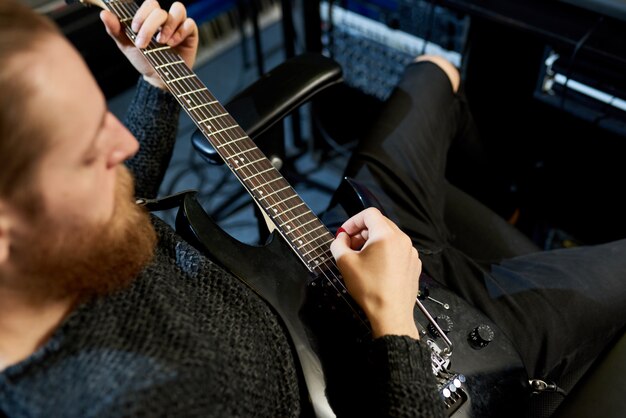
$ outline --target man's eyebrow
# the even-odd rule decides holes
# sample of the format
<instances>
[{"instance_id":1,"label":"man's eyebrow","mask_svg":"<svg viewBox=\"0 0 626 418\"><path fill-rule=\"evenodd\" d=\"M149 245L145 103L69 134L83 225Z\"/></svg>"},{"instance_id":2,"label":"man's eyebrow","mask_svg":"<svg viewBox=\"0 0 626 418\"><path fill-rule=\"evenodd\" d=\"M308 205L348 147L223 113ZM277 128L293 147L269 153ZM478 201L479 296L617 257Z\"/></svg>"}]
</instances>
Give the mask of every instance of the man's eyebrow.
<instances>
[{"instance_id":1,"label":"man's eyebrow","mask_svg":"<svg viewBox=\"0 0 626 418\"><path fill-rule=\"evenodd\" d=\"M92 138L89 145L86 149L84 155L88 157L95 151L97 139L98 139L98 135L105 122L107 114L108 114L108 109L105 105L100 122L97 127L95 131L92 135Z\"/></svg>"}]
</instances>

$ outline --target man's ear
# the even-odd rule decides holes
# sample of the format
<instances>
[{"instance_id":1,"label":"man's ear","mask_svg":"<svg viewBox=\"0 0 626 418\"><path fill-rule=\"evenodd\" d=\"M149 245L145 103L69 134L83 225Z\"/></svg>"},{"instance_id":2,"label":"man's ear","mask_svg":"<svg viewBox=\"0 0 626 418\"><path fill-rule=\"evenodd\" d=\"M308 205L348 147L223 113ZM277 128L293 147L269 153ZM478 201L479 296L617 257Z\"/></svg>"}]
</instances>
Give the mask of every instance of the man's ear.
<instances>
[{"instance_id":1,"label":"man's ear","mask_svg":"<svg viewBox=\"0 0 626 418\"><path fill-rule=\"evenodd\" d=\"M9 256L10 238L9 234L10 226L10 220L9 215L6 204L0 199L0 266L1 266L7 263Z\"/></svg>"}]
</instances>

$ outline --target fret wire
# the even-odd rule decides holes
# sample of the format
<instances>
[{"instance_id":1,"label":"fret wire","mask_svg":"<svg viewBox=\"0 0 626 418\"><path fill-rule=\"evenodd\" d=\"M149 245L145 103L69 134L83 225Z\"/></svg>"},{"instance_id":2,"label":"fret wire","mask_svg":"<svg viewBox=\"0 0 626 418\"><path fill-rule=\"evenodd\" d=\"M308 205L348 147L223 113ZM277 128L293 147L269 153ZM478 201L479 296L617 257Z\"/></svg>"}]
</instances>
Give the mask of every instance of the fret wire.
<instances>
[{"instance_id":1,"label":"fret wire","mask_svg":"<svg viewBox=\"0 0 626 418\"><path fill-rule=\"evenodd\" d=\"M321 254L317 256L313 257L305 257L309 266L315 273L315 268L320 268L319 273L328 280L331 280L329 274L333 281L340 277L341 281L340 286L345 289L341 275L335 275L333 268L335 265L334 258L332 257L332 253L328 252L327 254Z\"/></svg>"},{"instance_id":2,"label":"fret wire","mask_svg":"<svg viewBox=\"0 0 626 418\"><path fill-rule=\"evenodd\" d=\"M300 206L305 206L307 205L303 202L300 203L302 204L294 205L290 205L287 207L285 207L281 208L280 213L284 215L284 214L288 212L292 212L292 211ZM285 206L287 205L282 205ZM279 203L281 203L280 201ZM300 222L299 220L298 222Z\"/></svg>"},{"instance_id":3,"label":"fret wire","mask_svg":"<svg viewBox=\"0 0 626 418\"><path fill-rule=\"evenodd\" d=\"M325 228L323 224L322 224L311 230L306 234L302 234L302 236L297 237L293 237L292 240L299 244L297 248L301 251L306 251L307 247L311 246L307 252L303 253L304 256L309 255L309 253L315 250L319 249L319 245L314 247L313 248L313 244L321 238L327 237L326 230L321 231L321 234L313 236L307 238L306 235L309 235L309 233L318 232L321 228ZM313 256L316 257L315 253Z\"/></svg>"},{"instance_id":4,"label":"fret wire","mask_svg":"<svg viewBox=\"0 0 626 418\"><path fill-rule=\"evenodd\" d=\"M260 183L265 183L265 187L269 184L269 179L274 178L282 178L279 172L272 166L271 168L261 170L255 174L247 175L243 177L245 175L244 170L247 170L251 173L254 173L254 171L248 168L244 168L241 172L242 176L246 184L250 186L254 187L256 182ZM267 192L267 188L264 188L263 193Z\"/></svg>"},{"instance_id":5,"label":"fret wire","mask_svg":"<svg viewBox=\"0 0 626 418\"><path fill-rule=\"evenodd\" d=\"M335 237L328 232L328 233L321 235L320 238L325 236L329 239L317 246L303 255L303 259L304 258L310 261L307 262L310 263L314 260L319 259L324 263L329 262L333 265L335 265L335 262L331 252L330 251L330 244L334 241Z\"/></svg>"},{"instance_id":6,"label":"fret wire","mask_svg":"<svg viewBox=\"0 0 626 418\"><path fill-rule=\"evenodd\" d=\"M198 123L205 123L212 120L216 120L216 123L210 125L210 130L214 129L216 124L219 128L218 131L224 127L236 125L236 122L232 121L227 118L229 115L221 106L217 100L209 100L205 103L198 104L191 106L189 105L191 104L200 102L199 98L203 98L202 95L195 95L188 99L185 106L188 111L193 111L200 115ZM217 119L222 116L222 121ZM198 110L202 108L207 108L200 111ZM213 134L215 134L214 130Z\"/></svg>"},{"instance_id":7,"label":"fret wire","mask_svg":"<svg viewBox=\"0 0 626 418\"><path fill-rule=\"evenodd\" d=\"M213 115L212 116L208 118L202 120L202 122L213 120L216 122L213 124L219 126L217 127L230 126L236 126L236 124L231 123L230 119L228 118L229 114L227 113L220 113L216 115L211 114ZM224 120L219 120L217 119L221 118ZM213 132L214 134L217 132ZM220 110L219 108L218 111Z\"/></svg>"},{"instance_id":8,"label":"fret wire","mask_svg":"<svg viewBox=\"0 0 626 418\"><path fill-rule=\"evenodd\" d=\"M297 231L298 229L309 224L317 219L315 216L314 218L313 218L302 224L297 227L293 228L289 233Z\"/></svg>"},{"instance_id":9,"label":"fret wire","mask_svg":"<svg viewBox=\"0 0 626 418\"><path fill-rule=\"evenodd\" d=\"M194 93L190 93L186 95L182 94L176 94L176 95L187 111L194 110L191 108L197 107L198 109L201 105L206 106L216 103L216 100L206 93L208 92L202 90L198 91L197 85L198 83L196 79L187 79L176 85L167 85L173 89L185 91L185 89L197 91Z\"/></svg>"},{"instance_id":10,"label":"fret wire","mask_svg":"<svg viewBox=\"0 0 626 418\"><path fill-rule=\"evenodd\" d=\"M151 53L156 53L156 52L165 50L171 48L168 46L162 46L164 47L159 47L152 49L145 49L145 52L146 54Z\"/></svg>"},{"instance_id":11,"label":"fret wire","mask_svg":"<svg viewBox=\"0 0 626 418\"><path fill-rule=\"evenodd\" d=\"M288 185L271 193L267 195L264 195L258 200L262 200L274 195L280 192L291 188L292 187Z\"/></svg>"},{"instance_id":12,"label":"fret wire","mask_svg":"<svg viewBox=\"0 0 626 418\"><path fill-rule=\"evenodd\" d=\"M266 161L266 158L264 157L262 158L260 158L254 161L252 161L240 166L239 165L234 168L237 169L237 170L245 168L249 166L250 165L255 164L261 161Z\"/></svg>"},{"instance_id":13,"label":"fret wire","mask_svg":"<svg viewBox=\"0 0 626 418\"><path fill-rule=\"evenodd\" d=\"M237 170L237 173L242 175L242 176L259 169L263 169L262 163L263 164L268 165L273 167L266 157L256 162L256 166L249 166L251 165L243 166L243 165L239 167L235 166L231 163L230 158L227 158L227 163L235 170Z\"/></svg>"},{"instance_id":14,"label":"fret wire","mask_svg":"<svg viewBox=\"0 0 626 418\"><path fill-rule=\"evenodd\" d=\"M186 74L190 74L193 72L188 71L187 72L188 68L185 63L179 55L169 46L165 44L157 43L156 38L152 38L149 47L151 51L155 51L159 52L151 55L152 58L161 60L163 65L184 64L177 68L182 71Z\"/></svg>"},{"instance_id":15,"label":"fret wire","mask_svg":"<svg viewBox=\"0 0 626 418\"><path fill-rule=\"evenodd\" d=\"M179 95L181 101L184 101L186 107L192 107L198 104L204 104L213 105L218 103L216 99L212 98L207 91L201 89L195 88L196 80L193 80L193 85L189 88L194 90L193 94L190 93L186 95L183 94Z\"/></svg>"},{"instance_id":16,"label":"fret wire","mask_svg":"<svg viewBox=\"0 0 626 418\"><path fill-rule=\"evenodd\" d=\"M314 227L310 227L304 231L307 231L297 236L292 236L292 240L297 241L300 250L305 250L307 246L317 241L320 237L324 237L326 234L325 226L319 222L318 225ZM316 235L312 235L312 239L306 239L307 235L313 234L315 232L322 232ZM321 228L325 228L324 229L320 231ZM303 240L305 241L303 244Z\"/></svg>"},{"instance_id":17,"label":"fret wire","mask_svg":"<svg viewBox=\"0 0 626 418\"><path fill-rule=\"evenodd\" d=\"M260 151L257 147L253 147L253 148L246 149L237 153L231 155L230 157L232 158L236 158L241 155L248 152L255 151ZM262 155L263 155L261 151L259 154Z\"/></svg>"},{"instance_id":18,"label":"fret wire","mask_svg":"<svg viewBox=\"0 0 626 418\"><path fill-rule=\"evenodd\" d=\"M148 56L146 52L158 50L158 44L156 44L153 39L145 51L144 55L148 61L150 61L155 67L158 73L168 77L179 78L177 77L192 75L184 63L177 63L178 57L169 55L173 55L170 47L165 46L166 50L159 51ZM174 64L180 64L175 66Z\"/></svg>"},{"instance_id":19,"label":"fret wire","mask_svg":"<svg viewBox=\"0 0 626 418\"><path fill-rule=\"evenodd\" d=\"M182 76L171 80L167 80L166 83L172 83L187 79L195 77L194 75L185 75L187 76Z\"/></svg>"},{"instance_id":20,"label":"fret wire","mask_svg":"<svg viewBox=\"0 0 626 418\"><path fill-rule=\"evenodd\" d=\"M202 87L202 88L188 92L183 93L177 96L178 97L183 97L192 94L198 93L203 91L207 91L209 90L205 87Z\"/></svg>"},{"instance_id":21,"label":"fret wire","mask_svg":"<svg viewBox=\"0 0 626 418\"><path fill-rule=\"evenodd\" d=\"M216 129L214 135L221 134L219 133L224 132L225 128L240 127L219 103L207 109L206 109L211 116L217 116L221 114L226 113L222 119L216 120L214 124ZM233 140L238 138L242 136L247 136L243 130L241 132L233 131L219 136L219 139L223 140L222 143L229 142L229 140Z\"/></svg>"},{"instance_id":22,"label":"fret wire","mask_svg":"<svg viewBox=\"0 0 626 418\"><path fill-rule=\"evenodd\" d=\"M183 62L179 65L165 70L161 68L182 61L179 55L174 52L168 45L159 44L153 37L150 41L147 47L142 50L143 53L147 60L152 63L159 74L169 77L172 73L175 73L175 78L193 74Z\"/></svg>"},{"instance_id":23,"label":"fret wire","mask_svg":"<svg viewBox=\"0 0 626 418\"><path fill-rule=\"evenodd\" d=\"M330 239L324 242L303 254L302 255L306 257L307 256L312 252L319 249L320 248L325 245L331 243L334 239L335 238L330 238Z\"/></svg>"},{"instance_id":24,"label":"fret wire","mask_svg":"<svg viewBox=\"0 0 626 418\"><path fill-rule=\"evenodd\" d=\"M301 239L307 235L308 235L319 230L321 228L325 228L325 226L324 225L320 223L321 224L314 228L309 230L305 233L296 238L299 239ZM309 242L309 243L312 242L320 237L324 235L325 234L323 234L314 238L314 240L310 241ZM308 242L307 244L304 245L308 245Z\"/></svg>"},{"instance_id":25,"label":"fret wire","mask_svg":"<svg viewBox=\"0 0 626 418\"><path fill-rule=\"evenodd\" d=\"M270 168L262 171L248 177L243 179L243 181L246 181L250 179L251 178L255 177L259 175L261 175L270 171L275 170L275 168L273 167Z\"/></svg>"},{"instance_id":26,"label":"fret wire","mask_svg":"<svg viewBox=\"0 0 626 418\"><path fill-rule=\"evenodd\" d=\"M318 225L314 228L312 228L306 233L294 238L296 240L300 240L304 237L310 232L319 232L314 238L310 239L304 244L301 245L300 249L305 250L307 246L311 246L315 243L322 239L329 238L334 241L334 236L330 233L323 223L322 224L317 217L313 218L318 221ZM319 256L320 245L316 246L311 248L303 255L308 255L313 252L318 253ZM313 256L317 256L314 253Z\"/></svg>"},{"instance_id":27,"label":"fret wire","mask_svg":"<svg viewBox=\"0 0 626 418\"><path fill-rule=\"evenodd\" d=\"M300 204L293 206L282 212L282 214L284 214L304 205L306 204L303 202L300 203Z\"/></svg>"},{"instance_id":28,"label":"fret wire","mask_svg":"<svg viewBox=\"0 0 626 418\"><path fill-rule=\"evenodd\" d=\"M255 145L252 141L243 143L247 148L241 150L231 154L227 158L238 161L237 164L246 162L256 158L260 158L266 160L267 158ZM251 191L256 187L253 184ZM249 155L243 156L243 155L249 153Z\"/></svg>"},{"instance_id":29,"label":"fret wire","mask_svg":"<svg viewBox=\"0 0 626 418\"><path fill-rule=\"evenodd\" d=\"M154 64L158 73L167 77L171 81L179 81L176 79L182 79L182 77L191 78L191 76L195 77L195 74L183 63L177 63L178 57L173 54L173 52L169 46L165 46L166 50L161 50L151 55L147 55L148 49L145 50L146 54L144 54L148 60ZM152 40L149 49L153 44L156 45ZM157 48L151 50L157 50ZM172 65L177 64L179 65Z\"/></svg>"},{"instance_id":30,"label":"fret wire","mask_svg":"<svg viewBox=\"0 0 626 418\"><path fill-rule=\"evenodd\" d=\"M282 224L280 225L281 227L284 226L290 222L291 222L303 216L308 214L312 214L312 213L309 209L301 214L297 215L297 216L286 221Z\"/></svg>"},{"instance_id":31,"label":"fret wire","mask_svg":"<svg viewBox=\"0 0 626 418\"><path fill-rule=\"evenodd\" d=\"M251 189L253 191L254 191L260 187L264 186L268 184L282 179L282 177L277 177L279 178L275 178L266 183L261 184Z\"/></svg>"},{"instance_id":32,"label":"fret wire","mask_svg":"<svg viewBox=\"0 0 626 418\"><path fill-rule=\"evenodd\" d=\"M244 137L237 138L228 142L218 145L218 148L222 148L226 146L231 144L231 143L243 140L249 137L245 136L242 136Z\"/></svg>"},{"instance_id":33,"label":"fret wire","mask_svg":"<svg viewBox=\"0 0 626 418\"><path fill-rule=\"evenodd\" d=\"M212 130L214 135L218 131L226 127L233 126L237 126L237 124L221 105L217 100L213 100L203 105L202 104L194 106L188 108L188 110L192 110L199 114L200 123L204 123L210 120L215 120L215 122L211 124L209 129ZM197 98L191 102L198 102ZM243 130L241 134L245 134ZM219 116L223 119L218 119Z\"/></svg>"},{"instance_id":34,"label":"fret wire","mask_svg":"<svg viewBox=\"0 0 626 418\"><path fill-rule=\"evenodd\" d=\"M195 110L202 107L209 106L217 102L208 102L206 103L205 103L191 107L188 108L189 111ZM224 115L219 115L214 117L213 117L200 121L200 123L202 123L215 118L215 117L222 116Z\"/></svg>"},{"instance_id":35,"label":"fret wire","mask_svg":"<svg viewBox=\"0 0 626 418\"><path fill-rule=\"evenodd\" d=\"M211 120L227 115L227 113L226 113L218 115L209 117L205 119L198 121L198 123L204 123ZM190 110L192 110L191 108Z\"/></svg>"},{"instance_id":36,"label":"fret wire","mask_svg":"<svg viewBox=\"0 0 626 418\"><path fill-rule=\"evenodd\" d=\"M230 119L218 114L219 115L212 115L207 119L212 119L210 124L214 129L208 133L213 137L215 143L214 146L220 150L228 159L238 157L237 163L245 162L251 157L257 158L261 157L265 157L263 153L259 150L259 155L242 155L245 153L258 148L238 124L234 123L230 124Z\"/></svg>"},{"instance_id":37,"label":"fret wire","mask_svg":"<svg viewBox=\"0 0 626 418\"><path fill-rule=\"evenodd\" d=\"M274 207L281 204L282 203L295 197L299 197L295 194L292 194L292 195L273 204L269 206L268 205L268 209L274 209Z\"/></svg>"},{"instance_id":38,"label":"fret wire","mask_svg":"<svg viewBox=\"0 0 626 418\"><path fill-rule=\"evenodd\" d=\"M184 64L184 62L183 60L179 60L174 62L163 64L156 66L155 67L156 70L160 70L160 69L168 67L173 65L180 64Z\"/></svg>"}]
</instances>

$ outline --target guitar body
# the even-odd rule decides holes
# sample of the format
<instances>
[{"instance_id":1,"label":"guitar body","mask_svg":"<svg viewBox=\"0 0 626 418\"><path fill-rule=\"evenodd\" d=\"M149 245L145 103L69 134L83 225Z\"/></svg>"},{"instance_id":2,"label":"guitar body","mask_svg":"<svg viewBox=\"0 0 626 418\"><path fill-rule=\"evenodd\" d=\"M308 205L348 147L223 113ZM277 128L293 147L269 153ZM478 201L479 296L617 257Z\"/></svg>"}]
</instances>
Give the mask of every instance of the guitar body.
<instances>
[{"instance_id":1,"label":"guitar body","mask_svg":"<svg viewBox=\"0 0 626 418\"><path fill-rule=\"evenodd\" d=\"M336 404L333 399L341 399L347 409L364 398L359 389L346 391L346 387L358 387L350 379L358 380L359 369L350 365L350 359L361 364L362 359L355 359L353 348L370 338L355 316L342 302L340 293L327 281L314 277L284 240L275 231L265 246L252 246L238 242L219 227L205 212L192 194L187 194L179 211L176 227L179 233L202 252L239 278L266 301L280 317L291 337L315 416L330 417L335 415L330 406L340 413L343 403ZM448 334L454 345L449 367L466 378L464 399L449 413L455 418L472 417L525 417L529 397L528 382L521 360L510 342L496 325L474 308L426 275L420 278L422 287L427 286L431 297L449 305L447 309L435 302L425 299L424 304L434 317L448 316L453 324ZM485 347L480 349L473 348L468 341L469 334L479 325L488 325L494 332L493 340ZM420 311L416 309L415 317L423 339L443 348L442 340L428 329L428 323Z\"/></svg>"}]
</instances>

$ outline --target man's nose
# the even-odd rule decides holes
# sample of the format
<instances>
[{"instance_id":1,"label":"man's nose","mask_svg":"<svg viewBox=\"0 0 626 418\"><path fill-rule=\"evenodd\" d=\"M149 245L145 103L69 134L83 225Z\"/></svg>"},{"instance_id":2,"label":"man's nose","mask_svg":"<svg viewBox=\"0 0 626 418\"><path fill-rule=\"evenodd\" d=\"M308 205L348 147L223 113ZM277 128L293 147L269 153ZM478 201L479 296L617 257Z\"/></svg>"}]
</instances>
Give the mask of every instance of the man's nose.
<instances>
[{"instance_id":1,"label":"man's nose","mask_svg":"<svg viewBox=\"0 0 626 418\"><path fill-rule=\"evenodd\" d=\"M116 140L108 162L108 168L114 167L133 157L137 152L139 148L139 144L136 138L116 119L115 123L119 124L119 132L116 136Z\"/></svg>"}]
</instances>

